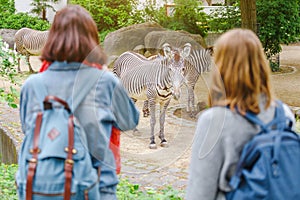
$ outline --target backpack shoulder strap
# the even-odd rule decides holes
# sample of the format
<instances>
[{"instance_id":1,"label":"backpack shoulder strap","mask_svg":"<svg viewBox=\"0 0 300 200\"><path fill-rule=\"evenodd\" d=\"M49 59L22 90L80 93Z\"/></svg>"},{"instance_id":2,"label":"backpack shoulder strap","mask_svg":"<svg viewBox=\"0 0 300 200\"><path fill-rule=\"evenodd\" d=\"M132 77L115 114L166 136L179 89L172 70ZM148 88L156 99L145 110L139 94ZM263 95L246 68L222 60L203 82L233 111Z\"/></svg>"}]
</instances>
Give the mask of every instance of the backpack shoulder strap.
<instances>
[{"instance_id":1,"label":"backpack shoulder strap","mask_svg":"<svg viewBox=\"0 0 300 200\"><path fill-rule=\"evenodd\" d=\"M70 105L70 107L73 113L79 105L90 91L96 83L103 73L103 71L95 68L89 67L85 67L78 70L74 83L72 94L72 96L68 102L68 103L72 103ZM36 74L36 82L33 86L34 91L40 105L40 108L43 109L43 102L45 98L48 94L47 88L46 87L42 80L43 76L42 72L41 74Z\"/></svg>"},{"instance_id":2,"label":"backpack shoulder strap","mask_svg":"<svg viewBox=\"0 0 300 200\"><path fill-rule=\"evenodd\" d=\"M272 121L267 124L263 123L255 114L250 112L246 112L246 114L244 117L253 123L259 125L264 132L267 132L271 129L269 128L274 128L275 125L277 130L282 130L286 128L286 118L282 102L278 100L276 100L275 115Z\"/></svg>"}]
</instances>

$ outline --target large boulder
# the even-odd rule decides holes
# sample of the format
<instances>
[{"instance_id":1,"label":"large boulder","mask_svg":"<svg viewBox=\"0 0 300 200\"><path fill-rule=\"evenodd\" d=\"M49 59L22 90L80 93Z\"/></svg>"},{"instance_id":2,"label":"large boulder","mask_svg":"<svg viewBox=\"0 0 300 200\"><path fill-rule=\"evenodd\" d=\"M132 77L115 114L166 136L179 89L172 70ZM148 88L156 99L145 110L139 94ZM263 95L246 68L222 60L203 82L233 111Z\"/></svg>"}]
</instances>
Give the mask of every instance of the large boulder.
<instances>
[{"instance_id":1,"label":"large boulder","mask_svg":"<svg viewBox=\"0 0 300 200\"><path fill-rule=\"evenodd\" d=\"M178 31L176 31L184 34L185 34L192 38L196 43L197 41L196 47L197 45L197 48L199 43L201 47L206 48L207 48L208 45L207 44L204 38L199 34L193 34L186 31L180 30Z\"/></svg>"},{"instance_id":2,"label":"large boulder","mask_svg":"<svg viewBox=\"0 0 300 200\"><path fill-rule=\"evenodd\" d=\"M145 22L147 23L138 24L122 28L116 31L109 33L105 38L103 42L103 48L108 56L108 63L110 68L113 64L114 60L125 51L134 51L142 54L147 57L159 53L163 53L160 51L164 43L168 43L175 47L183 47L184 44L188 42L191 43L193 49L205 48L206 46L205 42L201 35L193 34L189 33L185 31L176 31L168 30L162 27L158 24L153 22Z\"/></svg>"},{"instance_id":3,"label":"large boulder","mask_svg":"<svg viewBox=\"0 0 300 200\"><path fill-rule=\"evenodd\" d=\"M18 30L10 29L0 29L0 37L2 38L4 42L8 43L10 49L13 49L14 45L14 36L17 31Z\"/></svg>"},{"instance_id":4,"label":"large boulder","mask_svg":"<svg viewBox=\"0 0 300 200\"><path fill-rule=\"evenodd\" d=\"M138 24L122 28L116 31L110 33L106 36L104 40L103 45L104 50L109 57L109 60L113 60L113 59L121 54L126 51L136 49L136 47L141 47L141 45L144 45L144 39L146 35L150 32L155 31L161 31L166 30L158 24L157 23L149 22L145 22L147 23Z\"/></svg>"},{"instance_id":5,"label":"large boulder","mask_svg":"<svg viewBox=\"0 0 300 200\"><path fill-rule=\"evenodd\" d=\"M194 35L184 31L176 31L169 30L165 31L153 31L147 34L144 41L146 50L152 53L150 54L155 54L159 53L160 49L164 43L169 43L171 46L176 47L181 47L188 42L191 43L193 49L197 49L206 47L205 43L203 39L200 35Z\"/></svg>"}]
</instances>

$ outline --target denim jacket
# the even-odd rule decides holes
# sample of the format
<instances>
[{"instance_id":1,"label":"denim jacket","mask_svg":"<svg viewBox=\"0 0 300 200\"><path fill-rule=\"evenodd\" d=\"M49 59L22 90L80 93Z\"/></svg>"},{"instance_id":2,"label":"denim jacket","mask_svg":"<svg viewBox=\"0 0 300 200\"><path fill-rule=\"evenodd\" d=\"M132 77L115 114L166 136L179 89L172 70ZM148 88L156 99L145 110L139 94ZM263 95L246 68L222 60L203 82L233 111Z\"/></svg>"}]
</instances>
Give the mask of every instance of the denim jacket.
<instances>
[{"instance_id":1,"label":"denim jacket","mask_svg":"<svg viewBox=\"0 0 300 200\"><path fill-rule=\"evenodd\" d=\"M101 70L102 72L96 84L81 103L75 111L75 117L77 118L87 134L88 146L93 162L94 167L101 166L100 189L103 192L115 193L118 180L115 171L115 162L112 151L110 150L109 145L112 125L123 131L134 129L137 125L139 120L139 113L120 81L110 71ZM28 129L34 124L37 112L41 110L34 91L31 85L36 84L36 76L42 76L42 80L46 87L49 95L53 95L65 100L73 96L72 89L77 76L84 72L84 69L90 68L80 63L53 62L46 72L36 75L32 75L26 80L21 89L20 106L20 115L23 133L26 134Z\"/></svg>"}]
</instances>

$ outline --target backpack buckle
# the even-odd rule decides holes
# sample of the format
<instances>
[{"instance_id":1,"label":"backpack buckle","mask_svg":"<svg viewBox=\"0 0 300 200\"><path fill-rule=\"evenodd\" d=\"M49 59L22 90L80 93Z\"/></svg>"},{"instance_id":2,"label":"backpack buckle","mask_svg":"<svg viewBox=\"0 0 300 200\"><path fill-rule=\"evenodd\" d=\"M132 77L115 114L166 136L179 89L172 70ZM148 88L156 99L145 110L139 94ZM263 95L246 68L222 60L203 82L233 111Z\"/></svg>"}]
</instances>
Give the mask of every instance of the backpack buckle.
<instances>
[{"instance_id":1,"label":"backpack buckle","mask_svg":"<svg viewBox=\"0 0 300 200\"><path fill-rule=\"evenodd\" d=\"M73 165L74 163L75 162L71 159L66 159L65 162L67 164Z\"/></svg>"},{"instance_id":2,"label":"backpack buckle","mask_svg":"<svg viewBox=\"0 0 300 200\"><path fill-rule=\"evenodd\" d=\"M31 163L37 163L37 159L36 158L32 158L28 161Z\"/></svg>"},{"instance_id":3,"label":"backpack buckle","mask_svg":"<svg viewBox=\"0 0 300 200\"><path fill-rule=\"evenodd\" d=\"M42 151L38 148L32 148L34 149L30 149L29 151L31 154L36 153L40 153Z\"/></svg>"}]
</instances>

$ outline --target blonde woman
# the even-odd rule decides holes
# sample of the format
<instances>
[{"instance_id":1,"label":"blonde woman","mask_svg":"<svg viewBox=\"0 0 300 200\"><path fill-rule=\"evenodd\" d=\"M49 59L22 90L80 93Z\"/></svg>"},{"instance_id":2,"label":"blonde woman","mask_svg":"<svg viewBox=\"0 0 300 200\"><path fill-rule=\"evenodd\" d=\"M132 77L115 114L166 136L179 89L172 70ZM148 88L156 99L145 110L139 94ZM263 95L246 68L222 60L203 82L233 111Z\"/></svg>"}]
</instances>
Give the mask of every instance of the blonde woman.
<instances>
[{"instance_id":1,"label":"blonde woman","mask_svg":"<svg viewBox=\"0 0 300 200\"><path fill-rule=\"evenodd\" d=\"M242 114L250 111L256 114L265 124L273 119L275 110L275 98L272 91L270 80L270 68L261 44L257 36L251 30L237 29L233 29L223 34L218 40L215 46L215 68L212 72L211 77L209 102L211 107L199 116L193 145L186 196L186 200L225 200L225 193L231 190L229 185L229 181L235 170L242 149L245 143L251 139L259 131L258 127L252 124L235 111L237 110ZM295 120L293 115L286 104L284 105L285 113L293 122L293 128L295 128Z\"/></svg>"}]
</instances>

